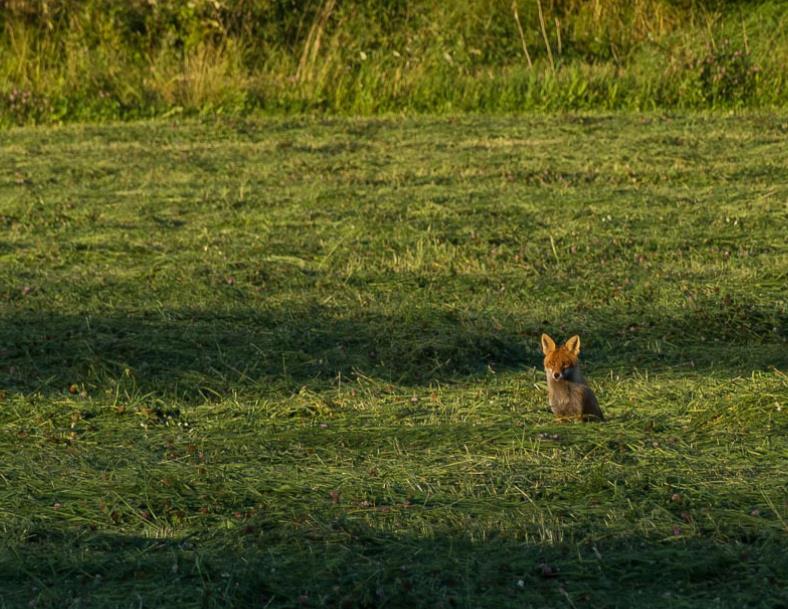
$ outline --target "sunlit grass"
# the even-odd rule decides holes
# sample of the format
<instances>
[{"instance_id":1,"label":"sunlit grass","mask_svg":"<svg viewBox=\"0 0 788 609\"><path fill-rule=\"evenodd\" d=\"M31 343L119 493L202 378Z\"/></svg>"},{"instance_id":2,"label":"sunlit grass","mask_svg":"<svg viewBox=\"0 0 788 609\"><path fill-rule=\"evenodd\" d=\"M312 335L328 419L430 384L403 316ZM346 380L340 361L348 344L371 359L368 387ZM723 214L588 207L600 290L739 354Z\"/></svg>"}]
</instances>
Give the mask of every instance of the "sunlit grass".
<instances>
[{"instance_id":1,"label":"sunlit grass","mask_svg":"<svg viewBox=\"0 0 788 609\"><path fill-rule=\"evenodd\" d=\"M786 108L787 17L784 3L773 0L737 4L713 2L678 3L667 0L584 2L570 1L552 2L481 0L381 2L320 0L300 3L297 11L290 0L250 3L244 0L183 2L128 2L108 7L105 0L53 0L42 3L16 0L0 13L0 125L141 119L154 116L192 115L225 116L321 114L344 115L566 112L570 111L739 110L777 110Z\"/></svg>"},{"instance_id":2,"label":"sunlit grass","mask_svg":"<svg viewBox=\"0 0 788 609\"><path fill-rule=\"evenodd\" d=\"M786 325L784 223L787 188L784 116L712 118L647 115L386 120L161 122L10 130L0 141L0 452L0 607L217 607L378 606L773 607L781 604L785 578ZM582 335L584 369L608 419L604 424L558 424L548 410L538 339L543 330L558 338Z\"/></svg>"}]
</instances>

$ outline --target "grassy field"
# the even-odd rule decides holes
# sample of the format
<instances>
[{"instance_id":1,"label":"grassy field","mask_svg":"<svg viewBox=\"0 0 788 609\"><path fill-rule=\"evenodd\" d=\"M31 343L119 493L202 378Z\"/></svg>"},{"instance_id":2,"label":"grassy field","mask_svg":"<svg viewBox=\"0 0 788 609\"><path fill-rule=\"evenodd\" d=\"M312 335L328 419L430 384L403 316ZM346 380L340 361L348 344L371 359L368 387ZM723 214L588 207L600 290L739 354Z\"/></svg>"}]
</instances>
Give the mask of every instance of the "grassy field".
<instances>
[{"instance_id":1,"label":"grassy field","mask_svg":"<svg viewBox=\"0 0 788 609\"><path fill-rule=\"evenodd\" d=\"M143 607L777 607L786 605L787 281L788 119L784 116L595 116L178 122L10 130L0 133L0 607ZM560 339L582 335L584 369L609 420L603 424L558 424L548 410L538 339L543 330Z\"/></svg>"}]
</instances>

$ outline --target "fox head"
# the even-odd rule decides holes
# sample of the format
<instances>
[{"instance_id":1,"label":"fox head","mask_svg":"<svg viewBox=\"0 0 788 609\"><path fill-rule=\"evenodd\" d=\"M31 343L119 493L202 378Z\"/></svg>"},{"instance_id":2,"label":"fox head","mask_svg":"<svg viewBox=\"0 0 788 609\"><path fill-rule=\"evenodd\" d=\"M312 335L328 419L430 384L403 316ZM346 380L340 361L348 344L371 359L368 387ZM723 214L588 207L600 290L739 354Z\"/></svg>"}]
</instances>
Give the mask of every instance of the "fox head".
<instances>
[{"instance_id":1,"label":"fox head","mask_svg":"<svg viewBox=\"0 0 788 609\"><path fill-rule=\"evenodd\" d=\"M561 346L557 348L553 339L546 334L542 334L541 339L541 344L542 350L545 355L544 362L544 367L548 378L556 381L563 380L574 380L579 374L579 364L580 338L576 335L570 338Z\"/></svg>"}]
</instances>

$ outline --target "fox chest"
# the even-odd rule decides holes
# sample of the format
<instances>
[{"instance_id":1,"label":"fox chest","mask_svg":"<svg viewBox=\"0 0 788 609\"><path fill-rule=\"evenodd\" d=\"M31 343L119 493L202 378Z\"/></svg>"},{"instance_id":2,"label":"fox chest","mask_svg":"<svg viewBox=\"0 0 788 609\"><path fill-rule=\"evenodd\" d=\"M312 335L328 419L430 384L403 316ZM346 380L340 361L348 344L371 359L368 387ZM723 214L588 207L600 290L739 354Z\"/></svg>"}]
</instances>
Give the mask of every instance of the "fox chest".
<instances>
[{"instance_id":1,"label":"fox chest","mask_svg":"<svg viewBox=\"0 0 788 609\"><path fill-rule=\"evenodd\" d=\"M582 415L583 407L583 387L581 385L567 381L557 382L548 381L548 396L551 409L554 414L559 417L578 417Z\"/></svg>"}]
</instances>

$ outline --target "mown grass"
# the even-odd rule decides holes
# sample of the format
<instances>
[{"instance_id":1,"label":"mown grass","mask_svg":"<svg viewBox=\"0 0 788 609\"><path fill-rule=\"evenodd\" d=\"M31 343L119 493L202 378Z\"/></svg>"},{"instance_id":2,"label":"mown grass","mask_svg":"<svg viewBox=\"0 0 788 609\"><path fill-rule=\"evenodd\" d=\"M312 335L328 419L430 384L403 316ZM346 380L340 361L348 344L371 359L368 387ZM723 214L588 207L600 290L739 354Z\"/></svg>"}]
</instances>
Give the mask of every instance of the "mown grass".
<instances>
[{"instance_id":1,"label":"mown grass","mask_svg":"<svg viewBox=\"0 0 788 609\"><path fill-rule=\"evenodd\" d=\"M786 430L786 117L567 116L561 117L160 122L7 131L0 135L1 310L0 319L0 607L707 607L775 607L785 603ZM544 330L559 338L580 333L586 372L609 420L603 424L557 424L548 411L537 338Z\"/></svg>"}]
</instances>

